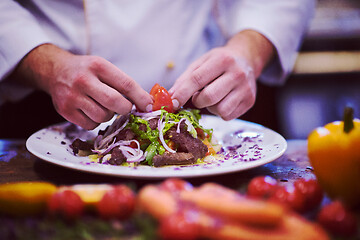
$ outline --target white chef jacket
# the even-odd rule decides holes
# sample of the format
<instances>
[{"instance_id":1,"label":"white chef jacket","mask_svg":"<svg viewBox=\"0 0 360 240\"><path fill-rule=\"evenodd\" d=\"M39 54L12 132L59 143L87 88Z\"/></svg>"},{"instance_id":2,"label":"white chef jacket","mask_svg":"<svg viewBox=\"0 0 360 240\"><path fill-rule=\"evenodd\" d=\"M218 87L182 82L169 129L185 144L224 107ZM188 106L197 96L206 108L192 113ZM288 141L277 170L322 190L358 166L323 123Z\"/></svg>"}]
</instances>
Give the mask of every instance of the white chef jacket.
<instances>
[{"instance_id":1,"label":"white chef jacket","mask_svg":"<svg viewBox=\"0 0 360 240\"><path fill-rule=\"evenodd\" d=\"M268 83L282 83L293 66L301 39L313 14L315 6L314 0L25 0L1 0L0 5L0 104L5 101L20 99L30 91L24 87L17 86L7 77L23 57L35 47L45 43L51 43L76 54L85 54L101 56L114 64L134 79L147 91L157 82L169 89L188 65L210 49L224 44L231 36L244 29L253 29L267 37L276 46L277 58L261 75L261 80Z\"/></svg>"}]
</instances>

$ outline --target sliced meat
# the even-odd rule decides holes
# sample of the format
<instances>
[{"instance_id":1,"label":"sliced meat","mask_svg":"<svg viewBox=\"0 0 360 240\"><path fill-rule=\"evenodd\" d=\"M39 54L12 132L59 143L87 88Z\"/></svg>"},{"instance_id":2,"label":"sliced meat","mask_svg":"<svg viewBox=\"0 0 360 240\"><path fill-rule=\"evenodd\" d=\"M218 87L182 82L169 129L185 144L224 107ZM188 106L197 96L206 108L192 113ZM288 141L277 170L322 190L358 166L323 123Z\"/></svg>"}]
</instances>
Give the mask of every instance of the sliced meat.
<instances>
[{"instance_id":1,"label":"sliced meat","mask_svg":"<svg viewBox=\"0 0 360 240\"><path fill-rule=\"evenodd\" d=\"M157 118L153 118L153 119L148 120L149 126L151 129L152 130L156 129L158 125L158 120ZM138 125L138 129L143 132L147 132L147 125L142 123Z\"/></svg>"},{"instance_id":2,"label":"sliced meat","mask_svg":"<svg viewBox=\"0 0 360 240\"><path fill-rule=\"evenodd\" d=\"M131 129L127 128L126 129L122 129L116 136L116 141L123 140L130 140L134 139L136 135L135 134Z\"/></svg>"},{"instance_id":3,"label":"sliced meat","mask_svg":"<svg viewBox=\"0 0 360 240\"><path fill-rule=\"evenodd\" d=\"M151 118L153 119L148 120L149 125L152 130L156 129L158 126L158 120L160 119L156 118Z\"/></svg>"},{"instance_id":4,"label":"sliced meat","mask_svg":"<svg viewBox=\"0 0 360 240\"><path fill-rule=\"evenodd\" d=\"M114 165L119 165L123 164L126 160L126 158L123 154L121 150L118 148L114 148L112 151L111 156L112 157L108 160L109 164Z\"/></svg>"},{"instance_id":5,"label":"sliced meat","mask_svg":"<svg viewBox=\"0 0 360 240\"><path fill-rule=\"evenodd\" d=\"M74 154L78 155L80 151L83 151L88 152L92 150L93 146L93 145L85 141L82 141L82 140L78 138L74 140L70 146L72 149Z\"/></svg>"},{"instance_id":6,"label":"sliced meat","mask_svg":"<svg viewBox=\"0 0 360 240\"><path fill-rule=\"evenodd\" d=\"M204 158L207 152L208 152L208 148L202 141L198 139L193 137L190 133L186 131L182 131L179 133L177 133L175 128L171 128L165 133L165 138L169 139L176 143L178 147L177 150L179 152L192 153L196 160L200 158L200 159Z\"/></svg>"},{"instance_id":7,"label":"sliced meat","mask_svg":"<svg viewBox=\"0 0 360 240\"><path fill-rule=\"evenodd\" d=\"M155 155L152 160L154 166L157 167L168 165L182 165L193 164L196 162L196 158L193 157L195 156L191 153L180 152L174 153L165 152L164 154L160 155Z\"/></svg>"},{"instance_id":8,"label":"sliced meat","mask_svg":"<svg viewBox=\"0 0 360 240\"><path fill-rule=\"evenodd\" d=\"M139 130L145 132L147 131L147 126L144 124L142 123L137 126L139 126Z\"/></svg>"}]
</instances>

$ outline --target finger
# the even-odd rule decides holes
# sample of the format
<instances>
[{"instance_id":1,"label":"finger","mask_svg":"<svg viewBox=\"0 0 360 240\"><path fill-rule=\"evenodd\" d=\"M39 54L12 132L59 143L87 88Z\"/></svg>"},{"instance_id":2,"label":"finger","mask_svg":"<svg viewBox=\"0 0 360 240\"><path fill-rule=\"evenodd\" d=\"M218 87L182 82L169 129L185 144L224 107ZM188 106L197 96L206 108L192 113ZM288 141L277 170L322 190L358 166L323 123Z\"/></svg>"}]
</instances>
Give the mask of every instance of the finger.
<instances>
[{"instance_id":1,"label":"finger","mask_svg":"<svg viewBox=\"0 0 360 240\"><path fill-rule=\"evenodd\" d=\"M89 118L93 121L97 123L100 123L105 122L109 120L113 117L114 113L114 112L107 109L102 106L93 99L90 97L86 97L80 102L79 102L81 105L77 107Z\"/></svg>"},{"instance_id":2,"label":"finger","mask_svg":"<svg viewBox=\"0 0 360 240\"><path fill-rule=\"evenodd\" d=\"M110 63L106 61L104 65L96 69L96 73L100 80L104 83L108 85L116 90L131 100L141 111L145 111L147 106L152 103L152 100L149 93L148 93L135 81L119 69ZM109 103L113 106L110 109L116 109L115 103ZM121 102L124 103L124 101Z\"/></svg>"},{"instance_id":3,"label":"finger","mask_svg":"<svg viewBox=\"0 0 360 240\"><path fill-rule=\"evenodd\" d=\"M185 71L176 81L175 85L169 90L172 98L178 100L180 106L184 105L187 101L196 92L203 88L219 76L224 73L224 69L219 65L217 63L216 58L209 58L202 64L196 68Z\"/></svg>"},{"instance_id":4,"label":"finger","mask_svg":"<svg viewBox=\"0 0 360 240\"><path fill-rule=\"evenodd\" d=\"M58 113L68 121L73 123L85 129L89 130L94 128L98 126L100 124L98 123L97 123L92 120L78 108L78 102L81 101L82 95L75 94L64 91L60 92L59 93L58 91L59 95L56 94L52 95L52 100L54 107Z\"/></svg>"},{"instance_id":5,"label":"finger","mask_svg":"<svg viewBox=\"0 0 360 240\"><path fill-rule=\"evenodd\" d=\"M92 120L85 114L80 110L79 109L75 109L71 114L66 114L62 115L66 120L75 124L87 130L91 130L95 128L100 124L98 123L97 123Z\"/></svg>"},{"instance_id":6,"label":"finger","mask_svg":"<svg viewBox=\"0 0 360 240\"><path fill-rule=\"evenodd\" d=\"M83 93L86 94L102 107L103 109L107 109L113 112L115 112L121 115L127 114L127 113L131 111L132 107L133 104L128 100L119 92L113 88L96 79L96 80L88 84L86 92Z\"/></svg>"},{"instance_id":7,"label":"finger","mask_svg":"<svg viewBox=\"0 0 360 240\"><path fill-rule=\"evenodd\" d=\"M71 105L65 104L65 106L63 102L60 104L53 99L53 103L56 110L56 111L68 121L73 123L85 129L89 130L93 129L99 125L99 123L95 122L92 120L85 114L79 109L74 106L76 105ZM78 101L74 101L72 102L76 102Z\"/></svg>"},{"instance_id":8,"label":"finger","mask_svg":"<svg viewBox=\"0 0 360 240\"><path fill-rule=\"evenodd\" d=\"M222 75L203 89L193 95L192 100L194 106L198 108L202 108L209 107L218 103L234 88L235 88L237 83L239 82L230 75L232 74L227 73Z\"/></svg>"},{"instance_id":9,"label":"finger","mask_svg":"<svg viewBox=\"0 0 360 240\"><path fill-rule=\"evenodd\" d=\"M189 65L188 67L182 75L188 75L192 72L198 68L209 58L209 54L206 54L202 56L197 60ZM174 90L181 86L183 83L180 81L176 81L172 87L172 88L167 91L172 95L174 92ZM182 76L178 77L181 78L182 78Z\"/></svg>"},{"instance_id":10,"label":"finger","mask_svg":"<svg viewBox=\"0 0 360 240\"><path fill-rule=\"evenodd\" d=\"M222 101L217 104L214 105L207 108L210 112L214 114L219 116L225 120L229 120L240 117L243 114L247 111L254 105L255 101L255 96L253 95L249 95L246 93L242 93L238 91L231 91Z\"/></svg>"}]
</instances>

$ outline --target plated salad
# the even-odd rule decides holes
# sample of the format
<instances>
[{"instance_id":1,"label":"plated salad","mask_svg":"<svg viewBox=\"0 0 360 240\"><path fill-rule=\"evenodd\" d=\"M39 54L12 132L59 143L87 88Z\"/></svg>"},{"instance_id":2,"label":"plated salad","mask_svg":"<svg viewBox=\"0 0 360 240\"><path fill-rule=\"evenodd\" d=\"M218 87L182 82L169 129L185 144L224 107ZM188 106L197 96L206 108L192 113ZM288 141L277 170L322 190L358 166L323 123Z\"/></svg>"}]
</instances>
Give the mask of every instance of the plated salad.
<instances>
[{"instance_id":1,"label":"plated salad","mask_svg":"<svg viewBox=\"0 0 360 240\"><path fill-rule=\"evenodd\" d=\"M100 130L97 136L93 139L89 141L84 141L80 139L75 139L71 144L74 154L81 156L87 156L98 161L100 163L107 163L113 165L137 165L139 164L157 167L168 165L183 165L194 164L202 161L205 157L210 155L214 156L217 152L221 150L221 146L217 143L212 133L212 129L206 129L199 124L200 117L199 110L181 109L174 113L171 102L166 97L170 98L166 90L156 84L150 93L155 99L153 111L149 112L138 112L135 107L129 114L117 116L113 123L103 130ZM168 105L159 104L158 100L164 101L164 98Z\"/></svg>"}]
</instances>

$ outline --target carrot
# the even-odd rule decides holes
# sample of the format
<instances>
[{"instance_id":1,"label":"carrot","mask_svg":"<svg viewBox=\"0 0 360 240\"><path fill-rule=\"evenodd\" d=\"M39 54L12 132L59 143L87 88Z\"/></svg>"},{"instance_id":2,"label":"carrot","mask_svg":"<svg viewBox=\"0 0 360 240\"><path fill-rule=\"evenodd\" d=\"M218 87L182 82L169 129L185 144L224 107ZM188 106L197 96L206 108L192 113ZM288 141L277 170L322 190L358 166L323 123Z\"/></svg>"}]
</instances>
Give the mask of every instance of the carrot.
<instances>
[{"instance_id":1,"label":"carrot","mask_svg":"<svg viewBox=\"0 0 360 240\"><path fill-rule=\"evenodd\" d=\"M140 190L138 194L138 198L137 202L141 209L155 217L155 218L160 219L176 212L178 207L178 204L171 194L171 193L162 190L154 185L147 185Z\"/></svg>"},{"instance_id":2,"label":"carrot","mask_svg":"<svg viewBox=\"0 0 360 240\"><path fill-rule=\"evenodd\" d=\"M283 218L286 210L281 206L277 204L263 201L250 199L243 196L232 190L213 183L208 183L192 191L183 191L180 195L180 199L189 202L196 204L197 207L223 217L249 224L253 224L267 226L273 226L278 225Z\"/></svg>"},{"instance_id":3,"label":"carrot","mask_svg":"<svg viewBox=\"0 0 360 240\"><path fill-rule=\"evenodd\" d=\"M323 229L317 225L310 222L300 216L277 204L263 201L246 198L235 191L214 183L207 183L199 187L188 190L180 190L172 192L155 185L150 185L146 186L139 191L138 198L138 202L142 210L150 214L160 221L167 217L182 211L187 211L190 209L196 212L196 224L199 228L200 236L206 238L210 239L233 240L260 240L264 239L273 240L285 240L289 239L298 240L328 240L329 238Z\"/></svg>"}]
</instances>

